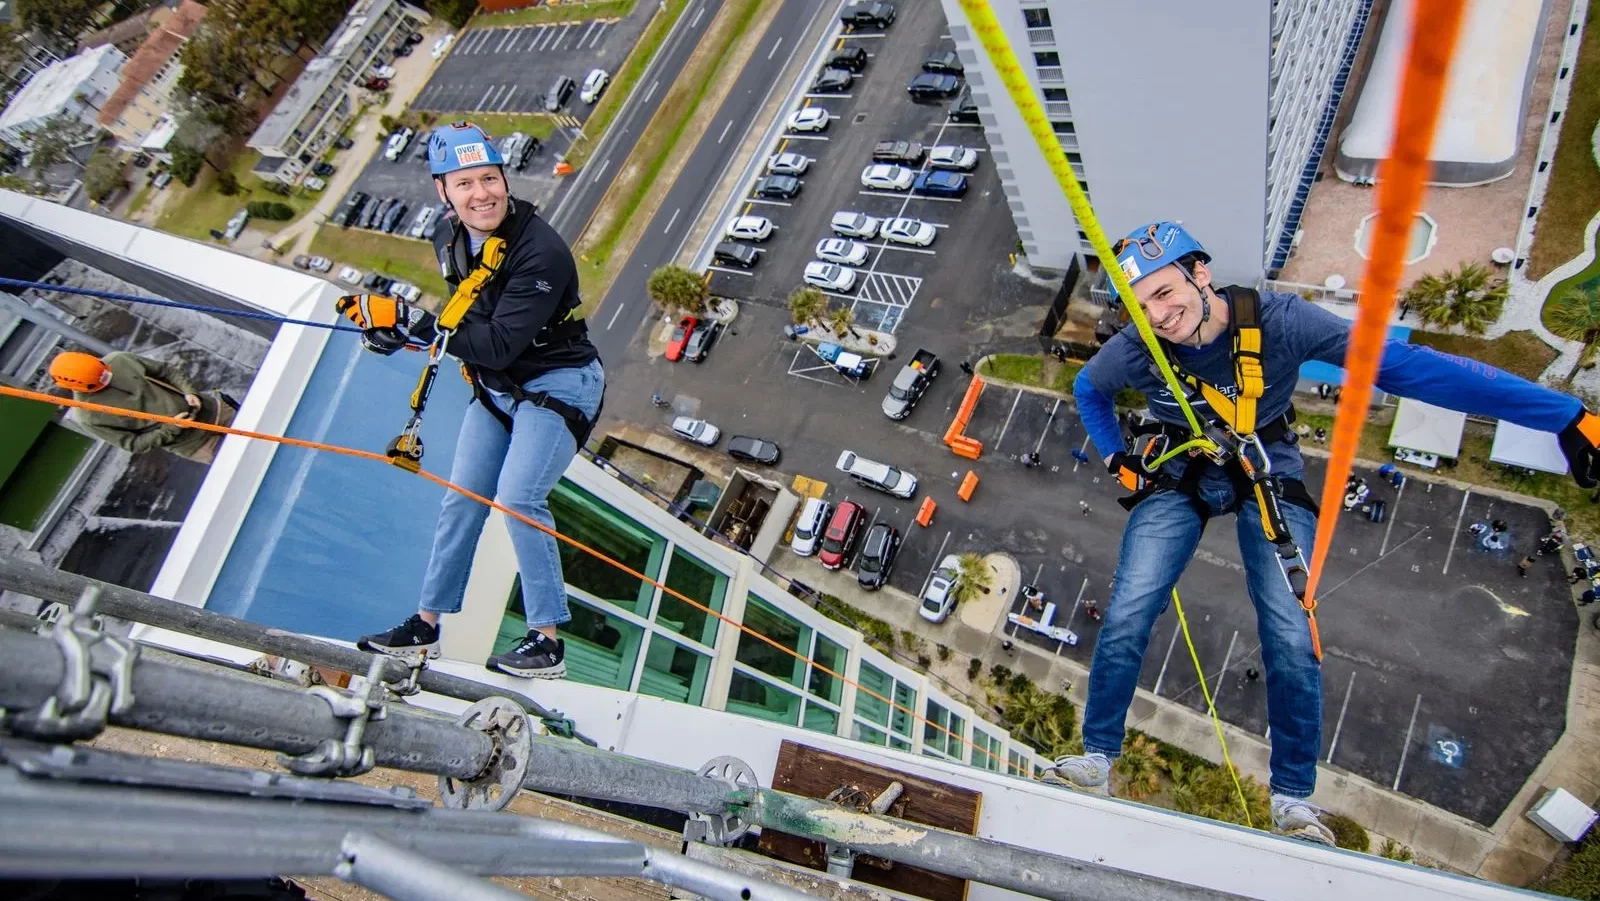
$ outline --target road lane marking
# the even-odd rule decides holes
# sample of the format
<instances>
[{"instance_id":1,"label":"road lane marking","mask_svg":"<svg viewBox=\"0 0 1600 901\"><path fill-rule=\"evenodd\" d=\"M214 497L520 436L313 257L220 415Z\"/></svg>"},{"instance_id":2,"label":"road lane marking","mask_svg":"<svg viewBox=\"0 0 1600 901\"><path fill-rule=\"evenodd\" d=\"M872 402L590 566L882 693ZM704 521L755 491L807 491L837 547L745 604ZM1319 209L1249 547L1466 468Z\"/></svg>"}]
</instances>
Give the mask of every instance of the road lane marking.
<instances>
[{"instance_id":1,"label":"road lane marking","mask_svg":"<svg viewBox=\"0 0 1600 901\"><path fill-rule=\"evenodd\" d=\"M606 327L606 330L610 330L617 320L621 312L627 304L623 303L619 303Z\"/></svg>"},{"instance_id":2,"label":"road lane marking","mask_svg":"<svg viewBox=\"0 0 1600 901\"><path fill-rule=\"evenodd\" d=\"M1172 655L1180 629L1175 628L1171 639L1154 687L1152 693L1159 697L1159 690Z\"/></svg>"},{"instance_id":3,"label":"road lane marking","mask_svg":"<svg viewBox=\"0 0 1600 901\"><path fill-rule=\"evenodd\" d=\"M669 233L672 227L675 223L676 219L681 211L681 208L676 208L670 218L663 231L665 233Z\"/></svg>"},{"instance_id":4,"label":"road lane marking","mask_svg":"<svg viewBox=\"0 0 1600 901\"><path fill-rule=\"evenodd\" d=\"M768 61L772 60L775 54L783 42L783 37L779 35L766 57Z\"/></svg>"},{"instance_id":5,"label":"road lane marking","mask_svg":"<svg viewBox=\"0 0 1600 901\"><path fill-rule=\"evenodd\" d=\"M717 143L721 144L726 137L732 125L732 118L725 125L720 134Z\"/></svg>"},{"instance_id":6,"label":"road lane marking","mask_svg":"<svg viewBox=\"0 0 1600 901\"><path fill-rule=\"evenodd\" d=\"M650 100L653 96L659 84L659 79L652 81L642 102L648 104Z\"/></svg>"},{"instance_id":7,"label":"road lane marking","mask_svg":"<svg viewBox=\"0 0 1600 901\"><path fill-rule=\"evenodd\" d=\"M1402 756L1392 785L1393 790L1398 791L1401 779L1408 754L1420 705L1421 697L1420 692L1416 697L1402 752Z\"/></svg>"},{"instance_id":8,"label":"road lane marking","mask_svg":"<svg viewBox=\"0 0 1600 901\"><path fill-rule=\"evenodd\" d=\"M1353 688L1353 683L1356 674L1353 670L1347 684L1347 689L1336 724L1336 726L1325 761L1331 764L1338 741Z\"/></svg>"}]
</instances>

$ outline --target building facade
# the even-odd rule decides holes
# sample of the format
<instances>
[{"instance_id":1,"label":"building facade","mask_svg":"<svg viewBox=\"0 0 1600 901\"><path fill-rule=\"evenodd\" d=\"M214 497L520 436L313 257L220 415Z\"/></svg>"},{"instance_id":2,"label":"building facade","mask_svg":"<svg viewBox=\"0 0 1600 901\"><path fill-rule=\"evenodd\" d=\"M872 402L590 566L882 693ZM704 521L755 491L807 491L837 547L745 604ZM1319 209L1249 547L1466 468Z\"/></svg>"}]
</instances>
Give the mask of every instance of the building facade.
<instances>
[{"instance_id":1,"label":"building facade","mask_svg":"<svg viewBox=\"0 0 1600 901\"><path fill-rule=\"evenodd\" d=\"M257 176L292 185L317 159L319 155L331 145L357 108L355 91L382 54L405 35L420 28L430 17L419 9L394 0L358 0L326 44L323 52L311 61L247 143L263 155L254 171Z\"/></svg>"},{"instance_id":2,"label":"building facade","mask_svg":"<svg viewBox=\"0 0 1600 901\"><path fill-rule=\"evenodd\" d=\"M192 0L184 0L180 7L161 21L148 35L124 67L120 84L99 111L98 122L117 138L122 149L131 152L138 151L147 138L175 118L173 109L177 83L184 69L180 61L181 49L206 16L206 7Z\"/></svg>"},{"instance_id":3,"label":"building facade","mask_svg":"<svg viewBox=\"0 0 1600 901\"><path fill-rule=\"evenodd\" d=\"M1201 5L1179 0L1153 0L1133 6L1073 0L1026 0L996 8L997 17L1052 126L1062 149L1112 240L1147 220L1181 220L1207 247L1224 282L1253 283L1280 264L1279 246L1286 255L1363 31L1371 0L1216 0ZM1038 147L956 0L942 0L1023 246L1035 267L1064 270L1077 255L1097 261Z\"/></svg>"},{"instance_id":4,"label":"building facade","mask_svg":"<svg viewBox=\"0 0 1600 901\"><path fill-rule=\"evenodd\" d=\"M110 44L83 52L49 66L35 74L0 113L0 141L22 149L28 149L27 135L58 115L66 115L90 127L96 127L100 109L116 90L128 57Z\"/></svg>"}]
</instances>

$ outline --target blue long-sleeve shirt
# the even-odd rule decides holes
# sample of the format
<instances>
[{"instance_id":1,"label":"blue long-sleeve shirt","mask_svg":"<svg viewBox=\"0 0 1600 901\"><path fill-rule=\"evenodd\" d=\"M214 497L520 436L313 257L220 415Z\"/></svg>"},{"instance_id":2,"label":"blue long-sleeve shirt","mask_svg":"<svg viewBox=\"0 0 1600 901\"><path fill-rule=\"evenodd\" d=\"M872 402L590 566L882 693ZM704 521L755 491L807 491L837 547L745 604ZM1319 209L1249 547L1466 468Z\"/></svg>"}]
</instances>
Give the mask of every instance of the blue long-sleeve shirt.
<instances>
[{"instance_id":1,"label":"blue long-sleeve shirt","mask_svg":"<svg viewBox=\"0 0 1600 901\"><path fill-rule=\"evenodd\" d=\"M1448 409L1505 420L1535 430L1559 433L1583 408L1578 399L1476 361L1445 354L1427 347L1390 341L1384 350L1376 385L1384 391ZM1257 403L1257 423L1267 424L1289 411L1301 364L1312 359L1342 367L1352 323L1292 294L1263 292L1259 301L1266 390ZM1082 369L1073 385L1080 416L1102 458L1127 449L1114 409L1114 393L1129 386L1146 394L1152 417L1187 428L1187 424L1170 390L1155 372L1137 331L1129 327L1112 338ZM1216 340L1202 348L1176 347L1175 352L1184 369L1231 397L1236 396L1231 327ZM1297 443L1286 439L1267 446L1276 474L1297 479L1304 469ZM1215 418L1208 405L1201 401L1191 403L1199 417ZM1224 478L1219 470L1207 477Z\"/></svg>"}]
</instances>

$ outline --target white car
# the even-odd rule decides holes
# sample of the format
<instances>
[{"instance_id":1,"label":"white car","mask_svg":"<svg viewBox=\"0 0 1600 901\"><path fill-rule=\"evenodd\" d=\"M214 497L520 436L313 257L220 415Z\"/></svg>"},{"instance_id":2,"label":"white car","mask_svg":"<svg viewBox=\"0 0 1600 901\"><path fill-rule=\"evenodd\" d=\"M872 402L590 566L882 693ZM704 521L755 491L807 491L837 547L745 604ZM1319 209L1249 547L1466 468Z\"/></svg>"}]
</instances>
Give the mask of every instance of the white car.
<instances>
[{"instance_id":1,"label":"white car","mask_svg":"<svg viewBox=\"0 0 1600 901\"><path fill-rule=\"evenodd\" d=\"M343 266L338 274L337 280L348 285L355 286L360 285L364 277L363 272L353 267Z\"/></svg>"},{"instance_id":2,"label":"white car","mask_svg":"<svg viewBox=\"0 0 1600 901\"><path fill-rule=\"evenodd\" d=\"M936 227L929 223L914 218L894 218L886 221L882 226L880 234L884 240L894 243L925 247L933 243L937 233Z\"/></svg>"},{"instance_id":3,"label":"white car","mask_svg":"<svg viewBox=\"0 0 1600 901\"><path fill-rule=\"evenodd\" d=\"M227 223L224 232L225 239L231 242L239 237L250 219L248 211L241 208Z\"/></svg>"},{"instance_id":4,"label":"white car","mask_svg":"<svg viewBox=\"0 0 1600 901\"><path fill-rule=\"evenodd\" d=\"M326 181L319 177L311 176L303 179L303 186L308 190L315 192L323 191L326 187Z\"/></svg>"},{"instance_id":5,"label":"white car","mask_svg":"<svg viewBox=\"0 0 1600 901\"><path fill-rule=\"evenodd\" d=\"M799 176L806 172L813 160L801 154L790 152L785 152L773 155L769 160L766 169L770 174Z\"/></svg>"},{"instance_id":6,"label":"white car","mask_svg":"<svg viewBox=\"0 0 1600 901\"><path fill-rule=\"evenodd\" d=\"M392 283L387 292L390 296L397 297L409 303L414 303L421 297L422 291L417 287L409 283L399 281Z\"/></svg>"},{"instance_id":7,"label":"white car","mask_svg":"<svg viewBox=\"0 0 1600 901\"><path fill-rule=\"evenodd\" d=\"M774 229L772 222L765 217L749 215L743 215L730 220L726 228L726 236L733 239L763 242L769 239Z\"/></svg>"},{"instance_id":8,"label":"white car","mask_svg":"<svg viewBox=\"0 0 1600 901\"><path fill-rule=\"evenodd\" d=\"M437 60L443 56L447 51L454 38L454 34L446 34L433 44L431 54L433 59Z\"/></svg>"},{"instance_id":9,"label":"white car","mask_svg":"<svg viewBox=\"0 0 1600 901\"><path fill-rule=\"evenodd\" d=\"M884 492L908 500L916 494L919 482L914 474L890 465L868 459L848 450L843 450L835 467L865 487Z\"/></svg>"},{"instance_id":10,"label":"white car","mask_svg":"<svg viewBox=\"0 0 1600 901\"><path fill-rule=\"evenodd\" d=\"M833 233L842 237L860 238L869 241L877 235L882 220L860 212L841 211L835 213L829 223Z\"/></svg>"},{"instance_id":11,"label":"white car","mask_svg":"<svg viewBox=\"0 0 1600 901\"><path fill-rule=\"evenodd\" d=\"M720 428L703 420L686 417L678 417L673 420L672 429L678 436L688 441L707 447L714 446L720 437Z\"/></svg>"},{"instance_id":12,"label":"white car","mask_svg":"<svg viewBox=\"0 0 1600 901\"><path fill-rule=\"evenodd\" d=\"M313 256L308 262L309 269L313 271L325 273L331 270L332 266L332 262L327 258L319 256Z\"/></svg>"},{"instance_id":13,"label":"white car","mask_svg":"<svg viewBox=\"0 0 1600 901\"><path fill-rule=\"evenodd\" d=\"M831 117L827 111L819 107L806 107L791 114L788 121L789 130L797 132L816 132L825 131L828 127Z\"/></svg>"},{"instance_id":14,"label":"white car","mask_svg":"<svg viewBox=\"0 0 1600 901\"><path fill-rule=\"evenodd\" d=\"M794 525L794 532L790 547L793 552L802 557L807 557L816 553L832 511L832 506L824 499L812 497L807 499Z\"/></svg>"},{"instance_id":15,"label":"white car","mask_svg":"<svg viewBox=\"0 0 1600 901\"><path fill-rule=\"evenodd\" d=\"M583 82L579 95L581 101L587 104L593 104L599 100L609 84L609 75L604 69L596 68L590 71Z\"/></svg>"},{"instance_id":16,"label":"white car","mask_svg":"<svg viewBox=\"0 0 1600 901\"><path fill-rule=\"evenodd\" d=\"M925 619L933 623L939 623L946 619L955 605L955 598L961 582L961 571L959 557L953 553L945 556L923 592L918 612Z\"/></svg>"},{"instance_id":17,"label":"white car","mask_svg":"<svg viewBox=\"0 0 1600 901\"><path fill-rule=\"evenodd\" d=\"M371 73L371 77L381 79L392 79L396 74L396 70L391 66L386 65L375 67Z\"/></svg>"},{"instance_id":18,"label":"white car","mask_svg":"<svg viewBox=\"0 0 1600 901\"><path fill-rule=\"evenodd\" d=\"M803 277L806 284L826 290L841 292L848 292L854 287L857 274L854 269L827 262L813 261L806 265Z\"/></svg>"},{"instance_id":19,"label":"white car","mask_svg":"<svg viewBox=\"0 0 1600 901\"><path fill-rule=\"evenodd\" d=\"M869 249L865 244L852 240L837 238L828 238L818 242L815 249L815 256L821 260L848 266L858 266L864 263L869 253Z\"/></svg>"},{"instance_id":20,"label":"white car","mask_svg":"<svg viewBox=\"0 0 1600 901\"><path fill-rule=\"evenodd\" d=\"M385 151L385 158L391 161L398 161L409 144L413 136L413 130L408 127L403 127L391 135L388 140Z\"/></svg>"},{"instance_id":21,"label":"white car","mask_svg":"<svg viewBox=\"0 0 1600 901\"><path fill-rule=\"evenodd\" d=\"M915 179L915 173L909 168L891 164L873 164L864 169L860 179L862 186L871 189L894 191L909 191Z\"/></svg>"},{"instance_id":22,"label":"white car","mask_svg":"<svg viewBox=\"0 0 1600 901\"><path fill-rule=\"evenodd\" d=\"M978 165L978 152L974 149L958 145L938 145L929 152L928 164L931 169L943 169L967 172L973 171Z\"/></svg>"}]
</instances>

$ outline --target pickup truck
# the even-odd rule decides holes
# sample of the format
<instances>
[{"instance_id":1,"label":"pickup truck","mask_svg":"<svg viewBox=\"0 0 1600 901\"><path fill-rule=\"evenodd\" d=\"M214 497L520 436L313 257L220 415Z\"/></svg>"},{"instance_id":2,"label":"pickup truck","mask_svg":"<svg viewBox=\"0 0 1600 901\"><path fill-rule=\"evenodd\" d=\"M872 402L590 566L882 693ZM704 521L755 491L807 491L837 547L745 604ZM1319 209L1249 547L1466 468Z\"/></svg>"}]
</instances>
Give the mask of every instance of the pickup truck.
<instances>
[{"instance_id":1,"label":"pickup truck","mask_svg":"<svg viewBox=\"0 0 1600 901\"><path fill-rule=\"evenodd\" d=\"M892 163L913 166L920 166L926 157L926 149L921 143L908 141L890 141L876 142L872 156L873 162Z\"/></svg>"},{"instance_id":2,"label":"pickup truck","mask_svg":"<svg viewBox=\"0 0 1600 901\"><path fill-rule=\"evenodd\" d=\"M863 2L853 3L840 14L842 23L849 26L885 29L895 20L897 11L895 5L885 0L871 0L871 2Z\"/></svg>"},{"instance_id":3,"label":"pickup truck","mask_svg":"<svg viewBox=\"0 0 1600 901\"><path fill-rule=\"evenodd\" d=\"M819 357L843 374L857 380L867 379L870 375L873 367L861 355L843 350L839 345L831 342L825 342L818 345L816 351Z\"/></svg>"},{"instance_id":4,"label":"pickup truck","mask_svg":"<svg viewBox=\"0 0 1600 901\"><path fill-rule=\"evenodd\" d=\"M915 406L939 372L940 364L936 355L920 348L911 360L896 376L887 395L882 402L882 409L885 415L892 420L902 420L909 416Z\"/></svg>"}]
</instances>

